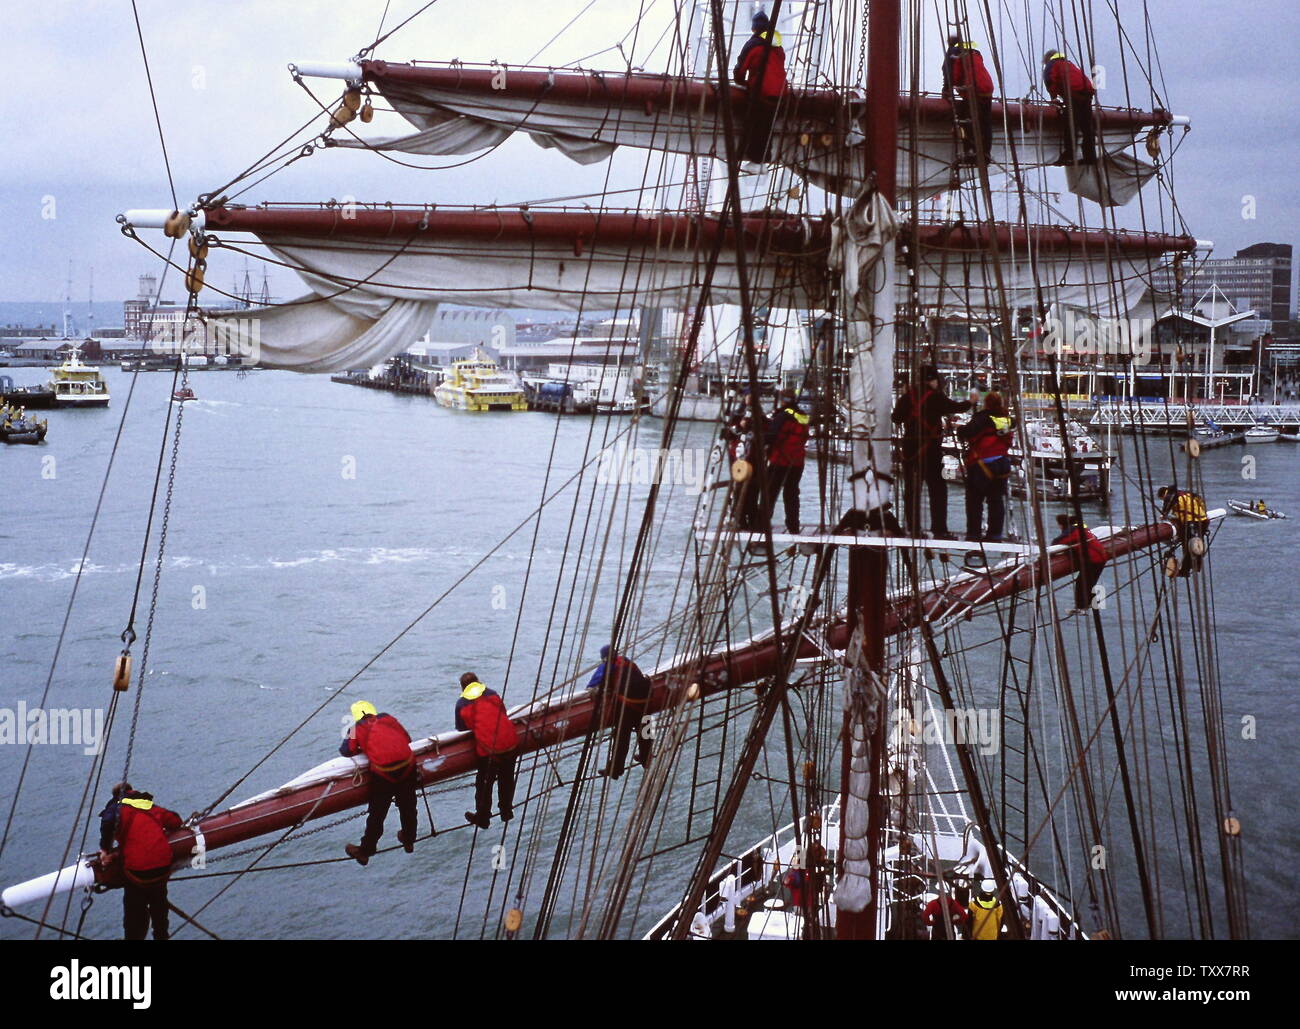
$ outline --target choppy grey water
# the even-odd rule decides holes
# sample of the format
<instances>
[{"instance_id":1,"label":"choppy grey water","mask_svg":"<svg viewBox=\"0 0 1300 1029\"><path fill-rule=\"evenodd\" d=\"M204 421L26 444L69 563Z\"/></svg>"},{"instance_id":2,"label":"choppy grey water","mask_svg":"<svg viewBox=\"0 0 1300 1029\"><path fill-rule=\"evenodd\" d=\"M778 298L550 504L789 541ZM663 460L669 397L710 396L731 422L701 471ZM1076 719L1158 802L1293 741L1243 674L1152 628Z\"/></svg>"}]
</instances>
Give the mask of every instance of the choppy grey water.
<instances>
[{"instance_id":1,"label":"choppy grey water","mask_svg":"<svg viewBox=\"0 0 1300 1029\"><path fill-rule=\"evenodd\" d=\"M206 806L477 561L628 423L527 414L476 418L442 410L429 401L332 384L327 378L260 372L243 379L227 372L194 375L199 401L188 404L164 569L130 778L184 815ZM458 673L471 668L490 684L510 683L509 699L526 699L534 680L588 665L613 612L620 552L636 532L636 520L589 521L590 493L562 495L536 532L531 523L494 553L335 703L284 745L231 798L237 799L279 784L334 753L348 699L363 695L401 718L417 736L449 727ZM1299 655L1294 637L1300 534L1300 446L1252 447L1259 478L1242 482L1242 448L1223 448L1202 458L1208 497L1259 495L1294 516L1283 523L1228 519L1214 545L1213 562L1234 804L1244 827L1254 935L1294 937L1297 918L1295 858L1300 836L1294 739L1300 730ZM0 449L0 668L0 709L39 703L131 377L110 369L114 405L105 411L53 412L47 445ZM362 870L349 863L246 875L204 913L202 922L222 937L354 937L359 887L366 886L366 935L407 938L451 935L465 889L461 935L479 935L493 876L489 846L479 846L467 868L469 833L457 831L422 844L413 858L392 854ZM131 600L171 376L140 375L46 706L102 708ZM78 746L36 746L0 868L0 880L9 883L56 868L91 761ZM360 828L355 822L285 845L267 863L333 856ZM678 900L687 858L669 858L642 899L641 925ZM603 568L594 552L556 586L571 525L613 540ZM593 635L554 654L541 648L566 616L570 638L598 571ZM660 552L682 554L693 498L681 495L660 514L669 537ZM93 905L84 926L90 936L116 935L121 907L112 894ZM440 828L461 821L469 786L431 797L431 814ZM211 878L173 886L176 903L193 912L226 881ZM25 749L0 745L0 781L6 813ZM664 609L680 582L666 560L652 578L646 605ZM736 838L765 836L772 828L767 800L743 813ZM123 717L114 732L106 775L116 777L130 724ZM0 936L28 936L31 926L3 919ZM1257 739L1241 739L1241 718L1257 718ZM692 427L691 443L708 446L708 429ZM150 579L147 573L138 630L143 634Z\"/></svg>"}]
</instances>

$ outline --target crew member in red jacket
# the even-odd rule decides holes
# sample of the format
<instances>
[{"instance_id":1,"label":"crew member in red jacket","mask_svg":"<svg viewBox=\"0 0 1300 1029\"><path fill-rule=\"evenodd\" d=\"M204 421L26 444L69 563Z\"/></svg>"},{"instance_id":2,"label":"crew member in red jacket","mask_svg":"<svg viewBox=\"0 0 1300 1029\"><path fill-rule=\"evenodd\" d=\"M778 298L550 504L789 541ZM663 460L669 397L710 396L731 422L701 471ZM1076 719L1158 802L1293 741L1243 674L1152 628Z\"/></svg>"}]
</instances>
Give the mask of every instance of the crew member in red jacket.
<instances>
[{"instance_id":1,"label":"crew member in red jacket","mask_svg":"<svg viewBox=\"0 0 1300 1029\"><path fill-rule=\"evenodd\" d=\"M468 822L484 829L490 825L491 815L492 787L496 784L500 815L503 822L508 822L513 816L513 800L515 788L518 734L498 694L482 684L474 673L467 672L459 678L462 691L455 707L456 730L472 732L475 740L476 754L475 812L464 812Z\"/></svg>"},{"instance_id":2,"label":"crew member in red jacket","mask_svg":"<svg viewBox=\"0 0 1300 1029\"><path fill-rule=\"evenodd\" d=\"M1043 79L1048 92L1062 106L1062 152L1056 164L1075 164L1075 139L1081 137L1084 164L1096 164L1096 132L1093 111L1096 90L1091 80L1059 51L1051 50L1045 54L1043 62Z\"/></svg>"},{"instance_id":3,"label":"crew member in red jacket","mask_svg":"<svg viewBox=\"0 0 1300 1029\"><path fill-rule=\"evenodd\" d=\"M1093 606L1094 598L1093 590L1108 559L1106 549L1092 532L1070 515L1062 514L1056 516L1061 533L1052 541L1054 545L1063 545L1071 547L1075 562L1079 565L1080 570L1075 582L1075 607L1079 610L1087 610Z\"/></svg>"},{"instance_id":4,"label":"crew member in red jacket","mask_svg":"<svg viewBox=\"0 0 1300 1029\"><path fill-rule=\"evenodd\" d=\"M100 813L100 863L105 869L120 860L123 874L123 915L124 939L143 940L152 924L154 940L168 939L169 909L167 886L173 860L172 850L166 834L183 826L179 815L155 803L151 794L135 791L128 782L122 782L113 787L111 800Z\"/></svg>"},{"instance_id":5,"label":"crew member in red jacket","mask_svg":"<svg viewBox=\"0 0 1300 1029\"><path fill-rule=\"evenodd\" d=\"M977 46L958 35L950 35L943 65L943 96L952 103L956 120L966 122L975 136L967 139L965 157L968 161L974 159L977 143L984 163L990 160L993 136L992 103L994 88L993 81L985 66Z\"/></svg>"},{"instance_id":6,"label":"crew member in red jacket","mask_svg":"<svg viewBox=\"0 0 1300 1029\"><path fill-rule=\"evenodd\" d=\"M958 436L968 444L965 460L967 541L1001 542L1003 538L1007 485L1011 470L1009 452L1013 439L1014 419L1008 415L1000 393L990 392L984 398L982 409L958 430ZM988 508L988 529L985 535L982 525L985 504Z\"/></svg>"},{"instance_id":7,"label":"crew member in red jacket","mask_svg":"<svg viewBox=\"0 0 1300 1029\"><path fill-rule=\"evenodd\" d=\"M401 827L396 837L407 853L413 852L418 826L416 798L417 774L409 734L396 718L386 713L378 713L370 702L362 700L350 706L353 723L339 749L343 756L366 755L370 765L369 806L365 830L360 845L347 844L345 852L363 866L375 852L390 808L395 800L399 813Z\"/></svg>"},{"instance_id":8,"label":"crew member in red jacket","mask_svg":"<svg viewBox=\"0 0 1300 1029\"><path fill-rule=\"evenodd\" d=\"M757 164L765 163L778 103L786 88L785 55L780 34L772 27L767 14L760 12L754 15L752 22L753 34L741 50L734 71L734 81L748 91L748 112L742 149L745 160Z\"/></svg>"},{"instance_id":9,"label":"crew member in red jacket","mask_svg":"<svg viewBox=\"0 0 1300 1029\"><path fill-rule=\"evenodd\" d=\"M794 391L786 390L781 393L781 406L769 424L766 433L767 459L767 515L770 520L779 494L783 498L786 529L788 533L797 534L801 531L800 512L800 482L804 469L810 417L799 408L797 396Z\"/></svg>"},{"instance_id":10,"label":"crew member in red jacket","mask_svg":"<svg viewBox=\"0 0 1300 1029\"><path fill-rule=\"evenodd\" d=\"M893 424L902 426L901 465L905 522L909 533L918 539L922 533L920 521L922 487L929 492L931 533L935 539L953 539L947 528L947 487L942 475L942 447L946 417L971 409L971 401L955 401L945 395L940 375L933 365L921 367L917 382L899 397L891 416Z\"/></svg>"},{"instance_id":11,"label":"crew member in red jacket","mask_svg":"<svg viewBox=\"0 0 1300 1029\"><path fill-rule=\"evenodd\" d=\"M930 938L934 940L959 939L969 920L969 914L966 908L955 898L945 893L941 893L926 904L922 912L923 923L930 929Z\"/></svg>"}]
</instances>

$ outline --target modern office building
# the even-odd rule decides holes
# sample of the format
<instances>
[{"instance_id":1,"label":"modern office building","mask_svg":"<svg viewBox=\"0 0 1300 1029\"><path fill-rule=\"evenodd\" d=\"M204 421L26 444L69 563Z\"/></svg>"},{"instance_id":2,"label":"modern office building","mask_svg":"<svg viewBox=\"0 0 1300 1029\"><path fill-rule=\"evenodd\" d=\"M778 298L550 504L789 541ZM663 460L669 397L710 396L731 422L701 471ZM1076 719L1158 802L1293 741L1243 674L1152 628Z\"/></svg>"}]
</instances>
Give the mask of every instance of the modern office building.
<instances>
[{"instance_id":1,"label":"modern office building","mask_svg":"<svg viewBox=\"0 0 1300 1029\"><path fill-rule=\"evenodd\" d=\"M1292 248L1291 244L1259 243L1240 250L1231 258L1211 258L1195 265L1186 264L1181 296L1184 303L1191 304L1216 289L1238 310L1255 310L1256 317L1233 327L1235 333L1255 338L1268 334L1280 343L1286 339L1289 320L1293 309L1292 276ZM1170 292L1175 292L1174 274L1171 269L1163 269L1154 276L1155 287Z\"/></svg>"}]
</instances>

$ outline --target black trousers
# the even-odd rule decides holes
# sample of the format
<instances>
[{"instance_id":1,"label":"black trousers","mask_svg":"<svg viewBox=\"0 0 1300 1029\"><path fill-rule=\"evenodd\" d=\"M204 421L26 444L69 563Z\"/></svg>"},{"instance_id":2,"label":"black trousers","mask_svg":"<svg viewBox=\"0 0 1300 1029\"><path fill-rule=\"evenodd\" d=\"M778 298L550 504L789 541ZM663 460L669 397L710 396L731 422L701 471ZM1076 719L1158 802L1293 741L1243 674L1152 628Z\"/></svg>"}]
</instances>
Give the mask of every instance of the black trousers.
<instances>
[{"instance_id":1,"label":"black trousers","mask_svg":"<svg viewBox=\"0 0 1300 1029\"><path fill-rule=\"evenodd\" d=\"M947 506L948 496L947 485L942 476L942 455L937 443L931 443L915 456L904 456L902 463L904 518L909 533L915 537L921 534L921 496L923 487L929 492L931 532L947 535Z\"/></svg>"},{"instance_id":2,"label":"black trousers","mask_svg":"<svg viewBox=\"0 0 1300 1029\"><path fill-rule=\"evenodd\" d=\"M767 512L769 520L774 512L778 494L783 499L786 529L790 533L797 533L801 530L800 511L800 482L804 468L802 464L794 467L769 465L768 472L768 505Z\"/></svg>"},{"instance_id":3,"label":"black trousers","mask_svg":"<svg viewBox=\"0 0 1300 1029\"><path fill-rule=\"evenodd\" d=\"M492 788L496 784L499 809L503 818L513 817L513 803L516 781L517 751L510 751L503 754L480 756L476 759L476 771L475 792L476 816L481 823L490 819L492 811Z\"/></svg>"},{"instance_id":4,"label":"black trousers","mask_svg":"<svg viewBox=\"0 0 1300 1029\"><path fill-rule=\"evenodd\" d=\"M769 143L776 115L776 102L752 95L748 104L748 113L745 125L742 152L744 160L759 164L767 163L768 157Z\"/></svg>"},{"instance_id":5,"label":"black trousers","mask_svg":"<svg viewBox=\"0 0 1300 1029\"><path fill-rule=\"evenodd\" d=\"M758 470L755 464L749 478L742 483L733 485L734 516L740 529L746 531L756 531L760 528L758 516L760 487L758 481Z\"/></svg>"},{"instance_id":6,"label":"black trousers","mask_svg":"<svg viewBox=\"0 0 1300 1029\"><path fill-rule=\"evenodd\" d=\"M367 855L375 853L379 839L382 837L385 821L391 806L395 800L399 812L401 829L404 835L413 842L418 830L415 769L413 764L405 778L394 783L372 771L370 785L368 816L360 847Z\"/></svg>"},{"instance_id":7,"label":"black trousers","mask_svg":"<svg viewBox=\"0 0 1300 1029\"><path fill-rule=\"evenodd\" d=\"M993 139L992 96L981 96L969 97L959 93L954 96L953 103L955 116L960 120L968 122L970 135L967 150L970 156L976 152L976 133L978 133L980 152L985 163L990 159Z\"/></svg>"},{"instance_id":8,"label":"black trousers","mask_svg":"<svg viewBox=\"0 0 1300 1029\"><path fill-rule=\"evenodd\" d=\"M652 741L641 734L642 722L645 711L645 703L635 703L629 704L614 696L609 702L617 706L617 717L613 727L611 741L613 749L608 773L611 778L618 778L624 773L631 740L634 734L637 738L637 759L644 767L648 767L650 762Z\"/></svg>"},{"instance_id":9,"label":"black trousers","mask_svg":"<svg viewBox=\"0 0 1300 1029\"><path fill-rule=\"evenodd\" d=\"M1008 478L993 478L985 472L982 461L966 465L966 495L965 500L966 522L966 533L969 540L1000 541L1004 533L1005 511ZM983 516L985 505L988 510L988 524L987 535L983 530Z\"/></svg>"},{"instance_id":10,"label":"black trousers","mask_svg":"<svg viewBox=\"0 0 1300 1029\"><path fill-rule=\"evenodd\" d=\"M1104 564L1097 564L1085 559L1080 572L1075 581L1075 607L1080 610L1090 609L1093 605L1093 589L1100 577L1104 568Z\"/></svg>"},{"instance_id":11,"label":"black trousers","mask_svg":"<svg viewBox=\"0 0 1300 1029\"><path fill-rule=\"evenodd\" d=\"M128 940L144 940L152 924L154 940L167 940L169 933L169 915L166 870L163 870L163 877L152 884L142 885L132 882L128 877L123 888L123 916L124 938Z\"/></svg>"},{"instance_id":12,"label":"black trousers","mask_svg":"<svg viewBox=\"0 0 1300 1029\"><path fill-rule=\"evenodd\" d=\"M1073 94L1066 105L1062 122L1062 153L1069 161L1073 162L1075 150L1075 139L1081 136L1084 163L1093 164L1097 161L1095 121L1093 111L1093 97L1088 94Z\"/></svg>"}]
</instances>

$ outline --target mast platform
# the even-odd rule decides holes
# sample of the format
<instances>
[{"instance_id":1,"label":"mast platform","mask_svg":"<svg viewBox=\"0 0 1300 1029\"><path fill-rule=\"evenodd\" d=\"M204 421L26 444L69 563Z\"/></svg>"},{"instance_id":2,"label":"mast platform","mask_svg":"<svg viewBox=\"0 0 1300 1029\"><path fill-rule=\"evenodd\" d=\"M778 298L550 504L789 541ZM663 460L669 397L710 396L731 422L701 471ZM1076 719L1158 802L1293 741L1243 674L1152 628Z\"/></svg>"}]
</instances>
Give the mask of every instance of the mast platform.
<instances>
[{"instance_id":1,"label":"mast platform","mask_svg":"<svg viewBox=\"0 0 1300 1029\"><path fill-rule=\"evenodd\" d=\"M802 544L946 551L964 553L975 551L1014 555L1040 554L1043 549L1034 544L1006 542L977 542L889 536L865 536L824 533L791 534L773 532L770 538L774 544ZM730 538L746 544L765 543L768 538L765 533L744 531L722 532L697 532L696 538L704 542ZM1064 550L1065 546L1047 547L1048 552Z\"/></svg>"}]
</instances>

